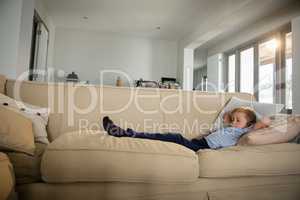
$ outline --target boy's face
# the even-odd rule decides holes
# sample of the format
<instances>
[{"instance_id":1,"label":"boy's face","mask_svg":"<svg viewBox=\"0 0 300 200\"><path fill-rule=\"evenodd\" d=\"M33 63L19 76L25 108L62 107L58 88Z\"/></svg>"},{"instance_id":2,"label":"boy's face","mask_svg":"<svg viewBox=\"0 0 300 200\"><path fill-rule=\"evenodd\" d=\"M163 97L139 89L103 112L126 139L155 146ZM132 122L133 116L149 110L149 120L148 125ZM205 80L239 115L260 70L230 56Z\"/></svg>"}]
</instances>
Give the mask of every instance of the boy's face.
<instances>
[{"instance_id":1,"label":"boy's face","mask_svg":"<svg viewBox=\"0 0 300 200\"><path fill-rule=\"evenodd\" d=\"M245 113L241 112L234 112L232 116L232 121L231 123L233 127L240 128L246 128L247 126L248 121L247 119L247 115Z\"/></svg>"}]
</instances>

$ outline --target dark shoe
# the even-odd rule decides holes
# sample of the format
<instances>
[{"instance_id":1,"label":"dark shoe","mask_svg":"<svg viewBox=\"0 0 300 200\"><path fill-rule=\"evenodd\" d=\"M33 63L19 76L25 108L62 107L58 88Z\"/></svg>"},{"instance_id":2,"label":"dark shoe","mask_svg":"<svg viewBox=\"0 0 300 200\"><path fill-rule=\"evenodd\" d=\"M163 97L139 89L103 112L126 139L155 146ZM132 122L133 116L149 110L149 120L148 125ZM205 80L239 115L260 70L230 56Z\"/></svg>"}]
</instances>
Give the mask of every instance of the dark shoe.
<instances>
[{"instance_id":1,"label":"dark shoe","mask_svg":"<svg viewBox=\"0 0 300 200\"><path fill-rule=\"evenodd\" d=\"M103 123L102 123L104 130L108 132L109 127L113 124L113 121L107 116L106 115L103 119Z\"/></svg>"},{"instance_id":2,"label":"dark shoe","mask_svg":"<svg viewBox=\"0 0 300 200\"><path fill-rule=\"evenodd\" d=\"M113 121L107 116L106 115L103 119L103 126L104 130L106 130L109 135L117 137L131 137L132 135L132 134L126 131L113 123Z\"/></svg>"}]
</instances>

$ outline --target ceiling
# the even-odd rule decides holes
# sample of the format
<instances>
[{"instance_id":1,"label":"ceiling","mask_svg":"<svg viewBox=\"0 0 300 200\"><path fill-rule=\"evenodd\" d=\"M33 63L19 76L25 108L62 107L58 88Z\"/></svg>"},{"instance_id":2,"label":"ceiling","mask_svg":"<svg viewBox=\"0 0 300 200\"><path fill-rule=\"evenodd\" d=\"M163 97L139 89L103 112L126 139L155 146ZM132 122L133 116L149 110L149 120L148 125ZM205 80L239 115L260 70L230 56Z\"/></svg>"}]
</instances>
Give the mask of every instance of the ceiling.
<instances>
[{"instance_id":1,"label":"ceiling","mask_svg":"<svg viewBox=\"0 0 300 200\"><path fill-rule=\"evenodd\" d=\"M95 30L108 33L114 33L125 34L162 39L179 40L192 33L196 30L200 33L205 33L211 27L225 20L229 20L231 27L235 23L250 23L288 4L294 0L42 0L54 22L57 27L76 28L80 29ZM243 13L245 10L245 15L234 16L235 13Z\"/></svg>"}]
</instances>

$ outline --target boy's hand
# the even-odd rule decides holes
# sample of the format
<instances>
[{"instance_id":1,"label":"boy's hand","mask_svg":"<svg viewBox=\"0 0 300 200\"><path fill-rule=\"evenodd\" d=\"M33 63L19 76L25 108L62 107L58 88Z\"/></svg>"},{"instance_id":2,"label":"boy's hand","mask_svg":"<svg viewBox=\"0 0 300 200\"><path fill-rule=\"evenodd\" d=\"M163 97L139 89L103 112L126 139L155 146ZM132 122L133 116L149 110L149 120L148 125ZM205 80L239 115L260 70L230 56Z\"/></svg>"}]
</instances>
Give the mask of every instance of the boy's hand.
<instances>
[{"instance_id":1,"label":"boy's hand","mask_svg":"<svg viewBox=\"0 0 300 200\"><path fill-rule=\"evenodd\" d=\"M260 121L267 126L269 126L271 123L271 119L268 117L263 117Z\"/></svg>"},{"instance_id":2,"label":"boy's hand","mask_svg":"<svg viewBox=\"0 0 300 200\"><path fill-rule=\"evenodd\" d=\"M262 119L255 123L254 128L254 130L260 129L268 127L271 123L271 119L268 117L263 117Z\"/></svg>"}]
</instances>

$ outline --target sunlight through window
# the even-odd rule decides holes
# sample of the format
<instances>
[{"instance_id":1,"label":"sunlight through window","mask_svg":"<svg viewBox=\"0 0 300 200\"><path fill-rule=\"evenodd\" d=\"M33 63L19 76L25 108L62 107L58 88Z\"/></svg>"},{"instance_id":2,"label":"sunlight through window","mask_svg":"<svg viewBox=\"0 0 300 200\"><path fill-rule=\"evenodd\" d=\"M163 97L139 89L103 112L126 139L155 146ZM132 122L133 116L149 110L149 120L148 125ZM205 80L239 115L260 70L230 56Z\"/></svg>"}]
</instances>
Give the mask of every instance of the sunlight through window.
<instances>
[{"instance_id":1,"label":"sunlight through window","mask_svg":"<svg viewBox=\"0 0 300 200\"><path fill-rule=\"evenodd\" d=\"M235 92L235 66L236 68L235 61L235 55L231 55L230 57L229 55L228 62L228 92Z\"/></svg>"},{"instance_id":2,"label":"sunlight through window","mask_svg":"<svg viewBox=\"0 0 300 200\"><path fill-rule=\"evenodd\" d=\"M274 73L275 65L276 49L278 45L278 43L275 39L271 39L266 42L259 44L259 101L262 102L269 103L273 103L274 101Z\"/></svg>"},{"instance_id":3,"label":"sunlight through window","mask_svg":"<svg viewBox=\"0 0 300 200\"><path fill-rule=\"evenodd\" d=\"M254 48L252 47L241 52L240 55L240 60L241 64L240 69L240 91L253 94L254 76Z\"/></svg>"}]
</instances>

